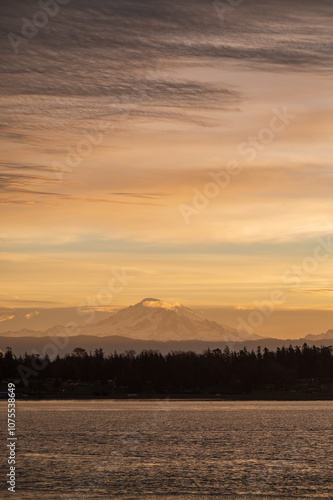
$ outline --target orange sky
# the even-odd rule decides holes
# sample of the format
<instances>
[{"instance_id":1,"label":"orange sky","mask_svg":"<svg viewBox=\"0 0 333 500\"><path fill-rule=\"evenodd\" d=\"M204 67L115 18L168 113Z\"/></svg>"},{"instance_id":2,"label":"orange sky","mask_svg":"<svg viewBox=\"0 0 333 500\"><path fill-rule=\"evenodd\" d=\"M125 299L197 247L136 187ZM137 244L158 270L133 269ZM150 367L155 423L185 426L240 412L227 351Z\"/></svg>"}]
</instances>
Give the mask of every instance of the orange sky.
<instances>
[{"instance_id":1,"label":"orange sky","mask_svg":"<svg viewBox=\"0 0 333 500\"><path fill-rule=\"evenodd\" d=\"M312 310L313 330L319 322L323 331L332 327L330 316L322 311L332 311L332 256L314 257L319 240L333 233L332 208L332 147L333 115L332 98L330 5L324 1L302 3L301 14L296 2L252 1L237 6L223 22L212 7L202 0L194 2L163 2L154 8L147 2L125 4L81 1L61 8L59 14L15 52L8 39L2 40L2 81L0 86L2 150L1 171L1 296L3 308L76 307L108 289L114 269L134 277L119 293L109 294L110 304L130 305L149 295L207 310L213 307L224 324L226 312L256 309L260 302L269 300L274 289L283 292L283 300L273 306L275 311L288 311L290 323L276 313L266 323L268 329L279 328L279 337L294 337L292 311L299 331L303 328L300 310ZM15 6L2 6L6 31L20 33L22 15L32 19L35 9L20 2ZM10 312L1 321L1 327L11 328ZM105 295L98 305L108 305ZM231 322L236 321L234 313L228 316ZM303 327L309 329L308 315ZM29 327L27 317L21 326Z\"/></svg>"}]
</instances>

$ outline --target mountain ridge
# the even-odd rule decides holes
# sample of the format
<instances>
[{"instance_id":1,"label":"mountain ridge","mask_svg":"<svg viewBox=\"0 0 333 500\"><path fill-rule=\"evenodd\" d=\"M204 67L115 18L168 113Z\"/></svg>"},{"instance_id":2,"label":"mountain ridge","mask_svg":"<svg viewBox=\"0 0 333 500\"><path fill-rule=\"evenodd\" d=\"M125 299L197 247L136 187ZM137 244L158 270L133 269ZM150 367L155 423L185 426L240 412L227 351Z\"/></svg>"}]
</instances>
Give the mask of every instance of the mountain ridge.
<instances>
[{"instance_id":1,"label":"mountain ridge","mask_svg":"<svg viewBox=\"0 0 333 500\"><path fill-rule=\"evenodd\" d=\"M333 345L333 328L321 334L309 334L298 339L278 339L266 336L250 335L246 332L237 330L233 327L204 318L190 309L178 303L169 304L159 299L148 297L138 303L125 308L98 322L76 327L71 329L59 324L44 330L33 330L24 328L18 331L9 331L0 334L2 349L15 339L24 343L24 339L47 339L48 343L52 338L61 337L75 338L84 342L91 337L92 341L88 344L92 346L95 338L95 345L101 343L112 346L133 344L141 345L145 348L159 343L164 349L168 342L183 348L190 347L197 343L201 346L217 344L241 347L245 345L252 348L255 344L280 347L284 345L301 345L305 343L320 345Z\"/></svg>"},{"instance_id":2,"label":"mountain ridge","mask_svg":"<svg viewBox=\"0 0 333 500\"><path fill-rule=\"evenodd\" d=\"M162 341L173 340L237 341L239 340L260 338L259 336L242 331L227 325L218 323L202 317L190 309L178 303L169 304L159 299L148 297L135 304L120 310L107 318L95 323L79 326L72 335L79 333L83 335L94 335L98 337L103 337L113 335L140 340ZM33 334L37 337L48 335L64 335L65 327L61 325L56 325L44 331L36 331L22 330L18 332L5 332L0 335L3 337L15 337Z\"/></svg>"},{"instance_id":3,"label":"mountain ridge","mask_svg":"<svg viewBox=\"0 0 333 500\"><path fill-rule=\"evenodd\" d=\"M120 354L128 351L133 350L139 353L144 350L157 350L164 354L174 351L192 351L200 353L207 349L224 349L227 345L232 351L237 351L245 347L249 350L255 350L260 346L262 350L266 347L270 350L274 350L282 347L297 346L301 346L306 342L311 348L313 344L317 347L326 346L333 346L333 339L310 341L304 338L296 339L284 339L264 338L252 340L247 340L235 342L227 341L207 341L203 340L171 341L153 341L138 339L134 339L118 336L112 336L98 337L91 335L77 335L63 338L54 336L53 338L49 336L43 337L13 337L11 338L0 336L0 351L4 352L9 345L11 347L15 355L24 355L25 352L29 353L36 352L43 356L48 353L51 360L58 354L62 357L67 354L71 354L75 348L79 347L92 352L96 349L102 348L107 355L116 352Z\"/></svg>"}]
</instances>

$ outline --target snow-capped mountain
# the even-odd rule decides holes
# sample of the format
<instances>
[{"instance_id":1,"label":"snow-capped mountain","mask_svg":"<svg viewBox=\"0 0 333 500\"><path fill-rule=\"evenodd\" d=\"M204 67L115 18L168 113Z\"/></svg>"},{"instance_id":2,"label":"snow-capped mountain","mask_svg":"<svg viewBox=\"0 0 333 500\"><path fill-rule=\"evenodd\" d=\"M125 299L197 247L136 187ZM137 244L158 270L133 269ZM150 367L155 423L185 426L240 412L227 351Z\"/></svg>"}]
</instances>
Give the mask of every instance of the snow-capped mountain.
<instances>
[{"instance_id":1,"label":"snow-capped mountain","mask_svg":"<svg viewBox=\"0 0 333 500\"><path fill-rule=\"evenodd\" d=\"M0 333L0 337L9 337L13 338L18 337L43 337L48 335L53 336L64 336L65 327L62 325L56 325L46 330L40 330L22 329L18 331L9 331Z\"/></svg>"},{"instance_id":2,"label":"snow-capped mountain","mask_svg":"<svg viewBox=\"0 0 333 500\"><path fill-rule=\"evenodd\" d=\"M185 341L190 340L219 341L226 341L233 342L259 339L259 335L251 335L246 332L241 332L232 327L203 318L190 309L180 304L170 304L154 298L147 298L134 305L120 310L102 321L72 328L67 328L61 325L56 325L44 331L37 331L24 329L17 332L12 331L1 333L0 337L50 337L75 336L79 335L103 337L112 336L124 337L130 339L136 339L156 341Z\"/></svg>"},{"instance_id":3,"label":"snow-capped mountain","mask_svg":"<svg viewBox=\"0 0 333 500\"><path fill-rule=\"evenodd\" d=\"M234 341L255 338L259 337L255 336L250 337L248 333L239 332L234 328L211 321L200 316L188 308L180 304L171 305L160 300L152 298L145 298L140 302L132 306L126 308L116 313L105 320L94 325L89 325L82 328L81 334L102 336L115 335L134 339L155 340L163 341L172 340L201 340Z\"/></svg>"},{"instance_id":4,"label":"snow-capped mountain","mask_svg":"<svg viewBox=\"0 0 333 500\"><path fill-rule=\"evenodd\" d=\"M322 339L333 339L333 329L329 329L326 333L317 334L312 334L306 335L304 339L307 340L311 340L316 341Z\"/></svg>"}]
</instances>

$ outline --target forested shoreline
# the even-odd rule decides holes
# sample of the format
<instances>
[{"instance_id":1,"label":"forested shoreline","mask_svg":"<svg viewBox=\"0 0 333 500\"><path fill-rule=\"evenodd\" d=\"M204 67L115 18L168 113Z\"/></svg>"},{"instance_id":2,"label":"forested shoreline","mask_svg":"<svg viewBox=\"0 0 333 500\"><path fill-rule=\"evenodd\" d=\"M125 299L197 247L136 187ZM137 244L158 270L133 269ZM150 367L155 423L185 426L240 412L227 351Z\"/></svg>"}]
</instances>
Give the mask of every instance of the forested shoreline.
<instances>
[{"instance_id":1,"label":"forested shoreline","mask_svg":"<svg viewBox=\"0 0 333 500\"><path fill-rule=\"evenodd\" d=\"M237 352L231 351L228 347L224 349L205 350L202 354L175 351L163 356L159 351L148 350L137 353L131 350L121 354L115 353L106 356L101 348L89 353L79 347L75 349L72 354L50 360L47 355L43 358L33 354L16 356L9 347L6 353L0 353L0 378L3 384L10 379L25 388L26 393L73 394L103 396L131 394L248 394L257 391L285 391L291 394L297 392L332 394L333 368L333 347L316 347L305 344L301 347L284 347L275 351L259 348L255 351L249 351L245 348Z\"/></svg>"}]
</instances>

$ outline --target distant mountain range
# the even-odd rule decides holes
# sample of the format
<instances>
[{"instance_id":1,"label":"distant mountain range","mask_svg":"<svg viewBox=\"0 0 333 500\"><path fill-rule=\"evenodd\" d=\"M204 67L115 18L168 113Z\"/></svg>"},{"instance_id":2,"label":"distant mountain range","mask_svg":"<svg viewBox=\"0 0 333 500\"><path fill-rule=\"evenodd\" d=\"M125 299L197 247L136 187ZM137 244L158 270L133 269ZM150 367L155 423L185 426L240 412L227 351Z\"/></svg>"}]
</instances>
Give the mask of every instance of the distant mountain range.
<instances>
[{"instance_id":1,"label":"distant mountain range","mask_svg":"<svg viewBox=\"0 0 333 500\"><path fill-rule=\"evenodd\" d=\"M0 350L4 351L9 345L17 355L36 351L43 354L43 349L51 344L60 346L58 350L60 356L71 352L77 347L81 347L89 351L93 351L97 348L103 348L106 354L116 351L120 353L130 349L139 352L145 349L153 349L158 350L164 354L174 350L192 350L199 353L208 348L213 349L218 348L222 349L228 345L232 350L238 350L244 347L248 349L255 349L259 346L274 349L283 346L308 344L317 346L326 345L333 345L333 329L318 335L308 335L299 339L284 339L264 338L237 330L229 326L205 319L188 308L179 304L172 305L153 298L147 298L132 306L128 307L97 323L86 325L73 332L70 336L64 334L65 326L57 325L45 331L23 330L16 332L7 332L0 335Z\"/></svg>"},{"instance_id":2,"label":"distant mountain range","mask_svg":"<svg viewBox=\"0 0 333 500\"><path fill-rule=\"evenodd\" d=\"M265 338L253 340L233 342L229 341L206 341L202 340L174 341L158 341L134 339L118 336L110 336L100 337L83 335L69 337L65 339L58 337L17 337L10 338L0 336L0 350L4 352L10 346L16 355L24 355L25 352L30 353L37 353L44 355L46 351L52 360L57 353L62 357L66 354L71 354L76 347L84 348L89 352L94 352L96 348L102 348L107 355L114 352L123 353L126 351L134 350L138 353L144 350L157 350L164 354L174 351L193 351L197 353L201 353L208 348L212 350L218 348L222 350L228 345L231 350L238 351L245 347L249 350L256 350L258 346L272 350L286 346L301 346L306 342L309 346L316 345L317 347L324 346L333 345L333 338L329 339L311 340L303 338L299 339L281 339ZM59 345L55 342L59 339Z\"/></svg>"},{"instance_id":3,"label":"distant mountain range","mask_svg":"<svg viewBox=\"0 0 333 500\"><path fill-rule=\"evenodd\" d=\"M329 329L326 333L322 333L317 335L314 335L310 334L304 337L305 340L311 340L315 341L329 339L333 339L333 329Z\"/></svg>"},{"instance_id":4,"label":"distant mountain range","mask_svg":"<svg viewBox=\"0 0 333 500\"><path fill-rule=\"evenodd\" d=\"M206 319L197 314L190 309L180 304L171 305L158 299L146 298L134 305L123 309L100 322L80 327L80 334L101 337L113 335L134 339L161 341L168 341L172 340L181 341L189 340L222 341L237 341L261 338L256 335L251 335L246 332L238 331L235 328ZM63 335L65 330L64 326L57 325L45 331L22 330L18 332L6 332L1 334L2 337L39 337L51 335Z\"/></svg>"}]
</instances>

